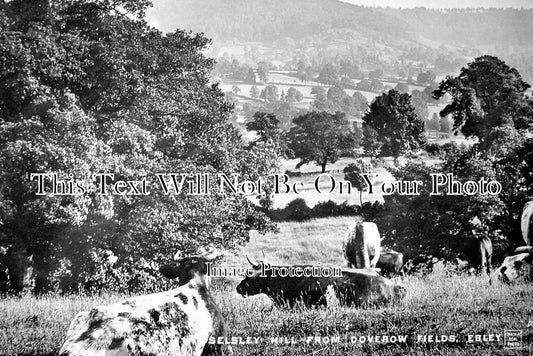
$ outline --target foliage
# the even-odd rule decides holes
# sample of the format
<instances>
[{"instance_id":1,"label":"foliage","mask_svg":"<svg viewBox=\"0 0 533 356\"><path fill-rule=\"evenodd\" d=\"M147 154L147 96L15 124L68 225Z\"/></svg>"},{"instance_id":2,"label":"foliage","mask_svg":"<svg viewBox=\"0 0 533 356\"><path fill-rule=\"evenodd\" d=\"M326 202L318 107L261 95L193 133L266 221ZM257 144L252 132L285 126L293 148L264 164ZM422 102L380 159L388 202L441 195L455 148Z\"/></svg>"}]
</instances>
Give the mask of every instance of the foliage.
<instances>
[{"instance_id":1,"label":"foliage","mask_svg":"<svg viewBox=\"0 0 533 356\"><path fill-rule=\"evenodd\" d=\"M408 94L402 94L394 90L388 92L378 97L370 104L370 109L363 118L364 123L363 128L368 127L375 131L375 137L372 137L379 143L380 149L379 156L392 156L396 158L405 152L417 150L425 141L423 134L424 126L423 121L417 116ZM362 143L367 152L373 150L374 143L368 139Z\"/></svg>"},{"instance_id":2,"label":"foliage","mask_svg":"<svg viewBox=\"0 0 533 356\"><path fill-rule=\"evenodd\" d=\"M447 94L451 95L453 101L443 109L440 114L443 117L451 114L454 120L454 129L459 129L467 137L477 137L484 148L490 146L490 134L495 127L499 127L511 122L516 129L523 130L528 128L533 122L533 104L530 98L526 98L525 91L531 86L523 81L517 70L510 67L504 62L496 57L486 55L477 58L466 67L461 69L460 74L456 77L448 76L434 92L434 98L438 99Z\"/></svg>"},{"instance_id":3,"label":"foliage","mask_svg":"<svg viewBox=\"0 0 533 356\"><path fill-rule=\"evenodd\" d=\"M303 100L303 94L298 90L293 87L290 87L287 91L286 100L290 102L299 102Z\"/></svg>"},{"instance_id":4,"label":"foliage","mask_svg":"<svg viewBox=\"0 0 533 356\"><path fill-rule=\"evenodd\" d=\"M157 263L168 261L176 250L193 254L201 245L212 244L224 248L235 248L246 241L251 227L265 231L273 228L268 219L243 197L230 195L202 196L164 195L155 185L154 172L235 173L248 180L267 174L277 160L275 152L267 147L246 147L229 121L232 109L217 86L207 84L214 63L202 53L209 43L205 37L178 30L165 35L147 26L142 17L149 2L142 0L121 0L89 3L65 1L54 2L18 0L2 4L0 44L0 217L0 247L7 251L1 262L8 266L11 279L10 290L21 291L21 278L29 266L35 271L35 292L42 292L59 285L64 291L80 288L90 289L109 284L118 289L140 290L155 282ZM30 172L57 172L60 179L74 178L82 183L94 183L89 174L108 172L116 174L106 185L121 180L148 180L150 196L112 195L100 196L89 190L73 195L35 196L37 181L27 179ZM106 277L103 261L98 255L101 251L111 251L118 259L113 268L117 278Z\"/></svg>"},{"instance_id":5,"label":"foliage","mask_svg":"<svg viewBox=\"0 0 533 356\"><path fill-rule=\"evenodd\" d=\"M455 128L460 128L463 134L478 137L480 143L464 149L450 144L443 145L438 151L443 159L442 164L436 167L428 167L421 163L411 163L392 171L397 180L419 180L425 182L421 194L416 196L394 195L385 196L384 211L377 219L389 241L409 247L413 253L425 252L439 256L450 257L469 250L469 241L478 236L488 236L496 249L496 256L523 243L520 233L518 221L525 203L533 199L531 172L533 168L531 129L528 125L531 119L531 99L524 95L527 84L521 80L520 74L495 57L485 56L476 59L455 78L448 77L435 92L436 99L448 92L454 100L441 113L441 117L450 112L455 120ZM449 185L441 194L431 195L428 189L430 182L430 173L452 174L455 181L463 182L495 181L501 186L501 192L496 195L479 192L472 195L463 193L451 194ZM434 118L434 126L439 125L439 119Z\"/></svg>"},{"instance_id":6,"label":"foliage","mask_svg":"<svg viewBox=\"0 0 533 356\"><path fill-rule=\"evenodd\" d=\"M259 79L263 81L265 83L267 83L269 78L270 64L264 61L262 61L258 63L257 68L257 72Z\"/></svg>"},{"instance_id":7,"label":"foliage","mask_svg":"<svg viewBox=\"0 0 533 356\"><path fill-rule=\"evenodd\" d=\"M433 83L435 81L436 77L435 73L430 70L427 70L429 71L419 73L417 77L417 81L419 85L425 85Z\"/></svg>"},{"instance_id":8,"label":"foliage","mask_svg":"<svg viewBox=\"0 0 533 356\"><path fill-rule=\"evenodd\" d=\"M261 91L260 98L264 99L265 101L266 102L271 103L275 102L279 100L278 88L274 85L268 85Z\"/></svg>"},{"instance_id":9,"label":"foliage","mask_svg":"<svg viewBox=\"0 0 533 356\"><path fill-rule=\"evenodd\" d=\"M426 130L429 131L439 131L440 129L440 120L439 116L435 113L434 113L431 119L426 121Z\"/></svg>"},{"instance_id":10,"label":"foliage","mask_svg":"<svg viewBox=\"0 0 533 356\"><path fill-rule=\"evenodd\" d=\"M340 113L331 114L324 111L320 112L312 111L297 117L293 120L295 127L291 128L287 135L288 146L300 160L298 167L309 162L314 161L321 166L322 172L325 172L326 164L336 162L340 157L343 152L353 149L356 145L356 134L352 131L350 122L346 119L344 114Z\"/></svg>"},{"instance_id":11,"label":"foliage","mask_svg":"<svg viewBox=\"0 0 533 356\"><path fill-rule=\"evenodd\" d=\"M275 115L267 113L261 112L256 112L253 116L253 120L246 123L247 130L256 131L257 135L259 136L258 140L264 142L278 142L281 136L281 132L279 129L279 120L276 119Z\"/></svg>"},{"instance_id":12,"label":"foliage","mask_svg":"<svg viewBox=\"0 0 533 356\"><path fill-rule=\"evenodd\" d=\"M460 150L452 144L439 148L444 160L443 165L429 167L422 163L411 162L391 172L397 180L421 180L423 184L420 195L408 196L395 194L384 197L384 209L376 219L388 242L403 246L410 253L427 253L444 257L450 257L463 254L471 239L480 234L487 236L492 240L496 250L496 256L501 256L507 248L523 244L517 222L525 203L533 198L529 178L533 162L530 151L532 139L527 140L511 130L500 132L501 142L498 148L494 147L494 154L488 157L475 146L467 150ZM449 186L442 186L437 195L430 195L432 184L430 173L452 174L455 181L463 182L470 181L477 182L481 179L500 182L502 191L496 195L477 193L472 195L464 194L450 194Z\"/></svg>"},{"instance_id":13,"label":"foliage","mask_svg":"<svg viewBox=\"0 0 533 356\"><path fill-rule=\"evenodd\" d=\"M441 117L439 121L440 130L441 132L450 133L453 125L448 117Z\"/></svg>"},{"instance_id":14,"label":"foliage","mask_svg":"<svg viewBox=\"0 0 533 356\"><path fill-rule=\"evenodd\" d=\"M303 198L297 198L288 203L286 207L277 211L275 210L271 211L270 215L274 220L281 221L303 221L308 220L312 218L312 211Z\"/></svg>"},{"instance_id":15,"label":"foliage","mask_svg":"<svg viewBox=\"0 0 533 356\"><path fill-rule=\"evenodd\" d=\"M413 106L418 117L419 118L424 121L428 118L429 114L427 99L425 94L417 90L413 90L411 94L411 98Z\"/></svg>"},{"instance_id":16,"label":"foliage","mask_svg":"<svg viewBox=\"0 0 533 356\"><path fill-rule=\"evenodd\" d=\"M313 87L311 93L315 95L316 99L312 102L311 107L313 110L322 111L326 111L331 113L340 112L346 114L347 117L356 117L361 118L368 105L366 99L360 92L354 92L353 96L349 96L341 85L334 85L327 90L327 93L323 87Z\"/></svg>"},{"instance_id":17,"label":"foliage","mask_svg":"<svg viewBox=\"0 0 533 356\"><path fill-rule=\"evenodd\" d=\"M358 214L360 209L355 205L349 205L345 200L343 203L339 204L331 200L317 203L312 209L307 204L304 199L298 198L291 201L286 207L279 209L272 209L268 211L268 215L272 220L281 222L284 221L304 221L315 218L319 218L341 216L354 216Z\"/></svg>"},{"instance_id":18,"label":"foliage","mask_svg":"<svg viewBox=\"0 0 533 356\"><path fill-rule=\"evenodd\" d=\"M371 80L367 79L363 79L356 85L356 89L359 90L375 92L380 92L384 89L383 84L379 79L373 79Z\"/></svg>"},{"instance_id":19,"label":"foliage","mask_svg":"<svg viewBox=\"0 0 533 356\"><path fill-rule=\"evenodd\" d=\"M250 96L255 99L258 99L260 96L260 91L258 87L254 85L253 85L250 90Z\"/></svg>"},{"instance_id":20,"label":"foliage","mask_svg":"<svg viewBox=\"0 0 533 356\"><path fill-rule=\"evenodd\" d=\"M409 91L409 87L404 83L399 83L393 88L397 91L403 93L408 93Z\"/></svg>"},{"instance_id":21,"label":"foliage","mask_svg":"<svg viewBox=\"0 0 533 356\"><path fill-rule=\"evenodd\" d=\"M344 179L348 181L352 184L352 187L356 188L360 193L360 205L363 206L362 197L362 192L368 188L366 181L362 175L363 174L370 174L372 170L372 165L366 162L361 159L357 159L354 163L351 163L343 169Z\"/></svg>"}]
</instances>

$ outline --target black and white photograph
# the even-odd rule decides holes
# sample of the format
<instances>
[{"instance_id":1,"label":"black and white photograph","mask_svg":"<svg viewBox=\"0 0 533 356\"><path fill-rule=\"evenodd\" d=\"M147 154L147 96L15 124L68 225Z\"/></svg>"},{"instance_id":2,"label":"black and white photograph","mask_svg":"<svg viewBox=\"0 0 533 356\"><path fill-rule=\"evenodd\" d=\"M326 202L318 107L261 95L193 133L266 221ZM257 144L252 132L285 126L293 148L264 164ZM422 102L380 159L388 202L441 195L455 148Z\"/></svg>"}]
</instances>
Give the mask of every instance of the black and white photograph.
<instances>
[{"instance_id":1,"label":"black and white photograph","mask_svg":"<svg viewBox=\"0 0 533 356\"><path fill-rule=\"evenodd\" d=\"M533 0L0 0L0 356L320 356L533 355Z\"/></svg>"}]
</instances>

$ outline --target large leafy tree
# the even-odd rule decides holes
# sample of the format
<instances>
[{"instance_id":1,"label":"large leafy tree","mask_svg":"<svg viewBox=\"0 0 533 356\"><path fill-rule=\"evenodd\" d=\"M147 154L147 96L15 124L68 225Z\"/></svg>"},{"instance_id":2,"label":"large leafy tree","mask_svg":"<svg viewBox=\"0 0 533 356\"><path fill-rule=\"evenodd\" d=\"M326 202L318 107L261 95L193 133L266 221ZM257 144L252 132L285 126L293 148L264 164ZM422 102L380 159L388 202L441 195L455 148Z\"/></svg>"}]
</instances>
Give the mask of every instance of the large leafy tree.
<instances>
[{"instance_id":1,"label":"large leafy tree","mask_svg":"<svg viewBox=\"0 0 533 356\"><path fill-rule=\"evenodd\" d=\"M357 144L357 135L351 128L350 122L346 119L344 114L339 112L333 114L326 112L312 111L297 117L293 121L295 127L291 128L287 136L288 147L293 151L294 155L300 159L298 167L313 161L320 165L322 172L325 172L327 164L336 162L340 157L342 153L352 150Z\"/></svg>"},{"instance_id":2,"label":"large leafy tree","mask_svg":"<svg viewBox=\"0 0 533 356\"><path fill-rule=\"evenodd\" d=\"M377 219L383 232L392 243L402 246L406 252L414 254L421 251L451 257L473 250L466 247L477 236L484 235L491 239L496 248L496 256L500 257L523 243L518 222L525 202L533 200L531 172L533 168L531 128L527 123L531 121L530 100L522 91L528 86L520 78L520 74L494 57L485 56L477 59L466 68L455 78L447 78L436 92L436 98L450 92L454 101L443 110L454 115L456 128L460 128L466 135L478 137L481 143L464 150L452 152L446 156L441 164L429 167L424 163L410 163L393 171L395 178L405 180L420 180L425 182L420 195L412 196L391 195L384 197L385 204ZM453 173L455 180L462 182L471 181L477 182L482 178L486 181L493 180L499 182L502 188L500 194L449 195L445 187L441 195L430 195L428 190L431 186L429 174L439 172L444 174Z\"/></svg>"},{"instance_id":3,"label":"large leafy tree","mask_svg":"<svg viewBox=\"0 0 533 356\"><path fill-rule=\"evenodd\" d=\"M443 163L436 166L428 166L423 162L411 162L392 171L395 179L407 181L419 180L423 182L420 194L412 196L393 194L384 197L385 203L376 220L387 241L409 255L413 255L423 252L450 258L458 256L474 260L468 247L477 236L483 235L489 237L495 246L495 256L500 259L506 250L511 252L515 247L523 244L519 221L524 204L533 198L530 174L533 164L531 151L532 139L526 139L512 128L498 129L496 142L498 155L488 155L477 146L467 150L455 152L445 157ZM477 193L472 195L462 194L450 196L447 186L440 186L439 195L429 195L433 184L429 175L436 173L448 174L453 173L454 180L461 182L472 181L477 182L481 179L500 182L502 188L501 193L494 195Z\"/></svg>"},{"instance_id":4,"label":"large leafy tree","mask_svg":"<svg viewBox=\"0 0 533 356\"><path fill-rule=\"evenodd\" d=\"M477 58L462 69L457 77L447 76L433 93L436 100L448 93L453 100L439 114L444 117L451 113L454 120L454 129L460 129L463 134L468 137L477 137L482 147L490 146L490 134L493 128L505 125L508 121L517 129L522 130L527 128L533 121L533 112L531 99L526 97L525 91L531 86L522 79L518 71L496 57L486 55Z\"/></svg>"},{"instance_id":5,"label":"large leafy tree","mask_svg":"<svg viewBox=\"0 0 533 356\"><path fill-rule=\"evenodd\" d=\"M247 122L246 125L247 130L254 131L258 134L258 141L279 143L281 136L281 131L279 128L279 121L273 113L256 112L253 116L252 121Z\"/></svg>"},{"instance_id":6,"label":"large leafy tree","mask_svg":"<svg viewBox=\"0 0 533 356\"><path fill-rule=\"evenodd\" d=\"M370 110L363 116L363 129L368 128L372 129L375 134L375 138L379 143L380 149L379 156L392 156L397 158L403 153L416 150L424 144L425 138L423 134L424 130L424 123L422 119L418 117L408 94L403 94L395 90L390 90L375 99L370 106ZM374 151L375 143L364 140L364 146L367 151Z\"/></svg>"},{"instance_id":7,"label":"large leafy tree","mask_svg":"<svg viewBox=\"0 0 533 356\"><path fill-rule=\"evenodd\" d=\"M115 179L151 179L156 172L238 173L244 179L256 179L275 167L275 151L245 146L229 121L232 109L217 86L207 84L214 62L203 55L208 39L179 30L165 35L147 26L143 19L149 0L107 0L88 2L15 0L0 3L0 214L0 262L8 266L12 291L22 290L22 278L29 265L35 269L37 291L49 289L57 282L66 289L77 285L97 287L103 283L94 280L103 251L118 256L116 282L119 288L139 289L154 281L157 269L156 263L169 259L177 249L189 254L207 243L226 248L233 248L247 241L249 228L269 229L271 225L244 197L231 195L192 196L184 195L165 196L153 183L149 196L100 196L89 190L75 195L39 196L35 194L37 182L28 180L28 174L34 172L57 172L61 178L82 180L91 174L102 172L115 173Z\"/></svg>"}]
</instances>

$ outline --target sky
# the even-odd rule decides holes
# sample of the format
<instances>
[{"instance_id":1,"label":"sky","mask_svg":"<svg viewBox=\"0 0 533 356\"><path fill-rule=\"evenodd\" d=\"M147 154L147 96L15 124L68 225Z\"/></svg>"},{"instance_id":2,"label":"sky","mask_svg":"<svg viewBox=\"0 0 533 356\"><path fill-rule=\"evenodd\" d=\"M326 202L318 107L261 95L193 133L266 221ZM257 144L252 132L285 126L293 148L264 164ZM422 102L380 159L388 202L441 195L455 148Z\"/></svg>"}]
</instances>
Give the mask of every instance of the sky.
<instances>
[{"instance_id":1,"label":"sky","mask_svg":"<svg viewBox=\"0 0 533 356\"><path fill-rule=\"evenodd\" d=\"M358 5L373 6L404 8L425 7L434 9L439 8L466 8L470 7L479 8L488 8L492 7L499 8L507 7L518 8L533 8L533 0L341 0L341 1Z\"/></svg>"}]
</instances>

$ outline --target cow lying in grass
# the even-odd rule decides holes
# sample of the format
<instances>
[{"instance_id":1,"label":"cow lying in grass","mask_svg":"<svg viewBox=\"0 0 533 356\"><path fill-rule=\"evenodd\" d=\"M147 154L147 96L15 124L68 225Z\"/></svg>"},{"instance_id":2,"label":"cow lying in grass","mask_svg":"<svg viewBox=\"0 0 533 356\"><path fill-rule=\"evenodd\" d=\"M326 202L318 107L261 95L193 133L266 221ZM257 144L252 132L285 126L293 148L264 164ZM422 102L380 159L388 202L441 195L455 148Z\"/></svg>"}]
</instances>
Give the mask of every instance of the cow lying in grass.
<instances>
[{"instance_id":1,"label":"cow lying in grass","mask_svg":"<svg viewBox=\"0 0 533 356\"><path fill-rule=\"evenodd\" d=\"M392 250L382 251L381 250L379 259L376 265L376 269L379 269L381 274L386 277L390 277L395 275L402 274L403 260L403 254Z\"/></svg>"},{"instance_id":2,"label":"cow lying in grass","mask_svg":"<svg viewBox=\"0 0 533 356\"><path fill-rule=\"evenodd\" d=\"M265 294L269 296L277 306L286 306L293 307L298 301L309 307L314 306L327 305L327 294L328 288L333 291L341 304L350 306L373 303L385 303L402 299L405 295L405 289L389 280L380 276L374 271L370 269L343 269L340 276L325 277L321 276L295 276L289 277L273 276L268 264L265 260L257 262L247 258L254 270L254 274L247 276L237 287L237 292L243 296ZM304 268L312 266L291 266Z\"/></svg>"},{"instance_id":3,"label":"cow lying in grass","mask_svg":"<svg viewBox=\"0 0 533 356\"><path fill-rule=\"evenodd\" d=\"M159 269L166 278L179 278L179 287L169 291L134 297L115 304L96 307L87 312L80 312L73 320L68 330L66 340L60 351L60 355L80 356L99 355L157 355L178 356L223 355L222 345L207 344L211 336L225 336L225 328L221 313L210 295L206 264L219 254L213 253L178 259L176 265L165 265ZM229 346L226 352L233 353Z\"/></svg>"},{"instance_id":4,"label":"cow lying in grass","mask_svg":"<svg viewBox=\"0 0 533 356\"><path fill-rule=\"evenodd\" d=\"M508 283L518 281L533 281L533 246L522 246L514 250L515 255L506 257L500 267L493 272L490 279L490 283L496 280Z\"/></svg>"}]
</instances>

